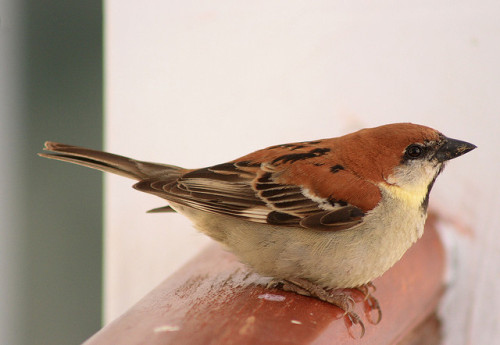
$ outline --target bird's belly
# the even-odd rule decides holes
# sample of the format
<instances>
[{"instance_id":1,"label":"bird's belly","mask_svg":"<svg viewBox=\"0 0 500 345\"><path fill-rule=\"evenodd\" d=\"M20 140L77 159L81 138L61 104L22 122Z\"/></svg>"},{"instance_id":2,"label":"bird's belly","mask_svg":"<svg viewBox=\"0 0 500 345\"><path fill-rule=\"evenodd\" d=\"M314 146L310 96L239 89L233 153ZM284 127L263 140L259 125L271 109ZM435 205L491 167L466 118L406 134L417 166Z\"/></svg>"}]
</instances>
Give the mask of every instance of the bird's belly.
<instances>
[{"instance_id":1,"label":"bird's belly","mask_svg":"<svg viewBox=\"0 0 500 345\"><path fill-rule=\"evenodd\" d=\"M261 275L284 279L303 278L323 286L349 288L367 283L381 275L396 263L406 251L421 235L425 218L406 213L397 217L380 217L381 213L376 211L366 217L363 223L350 229L338 231L317 231L301 228L281 227L244 221L233 217L211 214L181 207L176 209L190 218L199 230L221 243L255 271Z\"/></svg>"}]
</instances>

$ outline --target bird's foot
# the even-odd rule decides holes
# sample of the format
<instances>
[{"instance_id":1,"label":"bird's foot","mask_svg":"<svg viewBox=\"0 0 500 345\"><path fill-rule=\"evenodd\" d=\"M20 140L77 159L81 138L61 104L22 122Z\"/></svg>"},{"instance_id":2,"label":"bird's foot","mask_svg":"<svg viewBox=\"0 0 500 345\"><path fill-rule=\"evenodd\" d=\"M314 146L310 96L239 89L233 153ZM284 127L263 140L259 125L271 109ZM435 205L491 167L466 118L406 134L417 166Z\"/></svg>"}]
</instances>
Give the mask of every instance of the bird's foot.
<instances>
[{"instance_id":1,"label":"bird's foot","mask_svg":"<svg viewBox=\"0 0 500 345\"><path fill-rule=\"evenodd\" d=\"M376 288L371 281L368 283L355 288L363 295L365 304L365 313L369 322L375 325L381 321L382 315L382 311L380 305L378 301L371 293L376 291ZM374 319L372 314L373 310L377 312L377 315Z\"/></svg>"},{"instance_id":2,"label":"bird's foot","mask_svg":"<svg viewBox=\"0 0 500 345\"><path fill-rule=\"evenodd\" d=\"M344 311L344 315L349 323L348 328L350 335L354 338L362 338L365 332L365 327L359 316L353 311L353 308L355 303L353 298L347 293L345 289L326 289L310 282L310 281L303 279L293 279L289 280L279 279L274 279L268 284L267 288L279 288L285 291L290 291L301 295L315 297L321 300L334 305L338 307ZM353 332L351 328L354 325L358 325L360 329L358 336Z\"/></svg>"}]
</instances>

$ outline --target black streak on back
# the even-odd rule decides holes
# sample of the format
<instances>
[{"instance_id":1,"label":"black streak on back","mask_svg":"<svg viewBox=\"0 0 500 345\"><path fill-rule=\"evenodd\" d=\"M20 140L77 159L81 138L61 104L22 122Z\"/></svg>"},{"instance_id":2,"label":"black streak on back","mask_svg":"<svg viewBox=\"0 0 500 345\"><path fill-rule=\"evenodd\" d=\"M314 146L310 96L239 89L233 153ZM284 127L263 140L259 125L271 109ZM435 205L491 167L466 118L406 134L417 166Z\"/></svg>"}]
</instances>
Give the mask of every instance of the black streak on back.
<instances>
[{"instance_id":1,"label":"black streak on back","mask_svg":"<svg viewBox=\"0 0 500 345\"><path fill-rule=\"evenodd\" d=\"M333 166L330 168L330 170L332 173L336 173L340 171L340 170L344 170L344 167L342 165L338 164Z\"/></svg>"},{"instance_id":2,"label":"black streak on back","mask_svg":"<svg viewBox=\"0 0 500 345\"><path fill-rule=\"evenodd\" d=\"M318 157L324 155L329 152L330 152L330 148L317 148L308 152L302 153L287 154L278 157L270 163L275 164L281 161L283 163L292 162L292 163L299 160L303 160Z\"/></svg>"}]
</instances>

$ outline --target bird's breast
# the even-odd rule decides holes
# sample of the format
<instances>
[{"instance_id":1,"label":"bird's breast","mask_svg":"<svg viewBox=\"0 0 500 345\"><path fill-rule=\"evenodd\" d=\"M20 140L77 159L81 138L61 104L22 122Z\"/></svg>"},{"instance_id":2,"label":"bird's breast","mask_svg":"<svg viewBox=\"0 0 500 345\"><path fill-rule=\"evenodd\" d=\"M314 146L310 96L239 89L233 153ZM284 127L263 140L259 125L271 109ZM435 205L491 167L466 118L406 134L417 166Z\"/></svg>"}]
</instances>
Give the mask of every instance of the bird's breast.
<instances>
[{"instance_id":1,"label":"bird's breast","mask_svg":"<svg viewBox=\"0 0 500 345\"><path fill-rule=\"evenodd\" d=\"M190 218L199 230L221 243L261 275L284 279L304 278L322 286L348 288L364 284L380 276L397 262L411 245L422 235L425 218L425 212L419 207L412 207L391 196L384 195L380 203L366 214L363 222L349 229L338 231L321 231L254 223L232 217L212 214L182 207L175 208Z\"/></svg>"}]
</instances>

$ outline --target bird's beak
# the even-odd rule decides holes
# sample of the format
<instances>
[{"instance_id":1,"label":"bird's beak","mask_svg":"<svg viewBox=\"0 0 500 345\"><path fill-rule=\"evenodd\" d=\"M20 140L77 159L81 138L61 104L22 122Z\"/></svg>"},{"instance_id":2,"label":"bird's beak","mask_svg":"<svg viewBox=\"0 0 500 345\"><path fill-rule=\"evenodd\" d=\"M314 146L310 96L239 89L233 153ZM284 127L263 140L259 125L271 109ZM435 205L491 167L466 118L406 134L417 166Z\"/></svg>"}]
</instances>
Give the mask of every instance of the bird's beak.
<instances>
[{"instance_id":1,"label":"bird's beak","mask_svg":"<svg viewBox=\"0 0 500 345\"><path fill-rule=\"evenodd\" d=\"M437 151L435 155L438 161L443 162L460 156L476 148L476 146L470 143L463 141L446 137L443 144Z\"/></svg>"}]
</instances>

